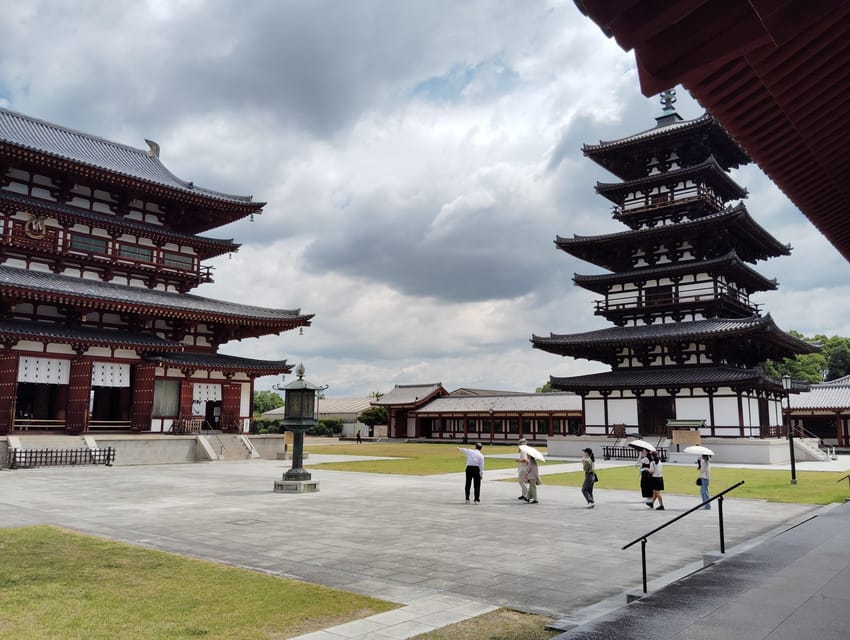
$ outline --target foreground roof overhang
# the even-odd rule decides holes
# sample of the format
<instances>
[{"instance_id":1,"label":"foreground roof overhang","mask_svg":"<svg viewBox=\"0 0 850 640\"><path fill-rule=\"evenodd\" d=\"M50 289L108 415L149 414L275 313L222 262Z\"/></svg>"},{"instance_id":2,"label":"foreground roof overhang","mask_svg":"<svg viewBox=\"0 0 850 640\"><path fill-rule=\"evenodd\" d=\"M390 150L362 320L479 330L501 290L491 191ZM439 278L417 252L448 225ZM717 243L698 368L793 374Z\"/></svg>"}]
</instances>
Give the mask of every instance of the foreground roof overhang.
<instances>
[{"instance_id":1,"label":"foreground roof overhang","mask_svg":"<svg viewBox=\"0 0 850 640\"><path fill-rule=\"evenodd\" d=\"M680 84L727 129L761 168L844 256L850 261L850 166L846 151L850 146L850 119L847 115L850 92L850 2L831 0L786 0L782 2L745 2L738 0L668 0L662 3L631 0L574 0L578 8L627 51L634 50L643 94L650 96Z\"/></svg>"}]
</instances>

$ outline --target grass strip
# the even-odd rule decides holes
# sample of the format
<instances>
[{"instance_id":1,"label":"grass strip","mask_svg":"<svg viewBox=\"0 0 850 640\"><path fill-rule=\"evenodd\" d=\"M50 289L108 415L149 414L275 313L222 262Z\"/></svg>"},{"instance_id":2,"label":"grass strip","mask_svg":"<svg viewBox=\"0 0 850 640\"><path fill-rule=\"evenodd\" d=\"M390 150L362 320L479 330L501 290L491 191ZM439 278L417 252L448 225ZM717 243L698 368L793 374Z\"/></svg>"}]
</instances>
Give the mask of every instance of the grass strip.
<instances>
[{"instance_id":1,"label":"grass strip","mask_svg":"<svg viewBox=\"0 0 850 640\"><path fill-rule=\"evenodd\" d=\"M60 638L67 640L145 640L220 639L237 640L280 639L306 633L396 608L395 604L355 594L213 563L86 536L47 526L0 529L0 637L21 640Z\"/></svg>"}]
</instances>

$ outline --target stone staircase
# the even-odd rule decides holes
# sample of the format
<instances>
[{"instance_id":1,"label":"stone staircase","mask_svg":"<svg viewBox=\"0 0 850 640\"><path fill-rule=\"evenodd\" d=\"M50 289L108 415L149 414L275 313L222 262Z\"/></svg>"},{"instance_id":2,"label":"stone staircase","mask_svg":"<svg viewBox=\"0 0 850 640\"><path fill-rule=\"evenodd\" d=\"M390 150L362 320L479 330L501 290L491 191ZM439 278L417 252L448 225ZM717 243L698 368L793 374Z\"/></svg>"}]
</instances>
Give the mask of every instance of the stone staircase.
<instances>
[{"instance_id":1,"label":"stone staircase","mask_svg":"<svg viewBox=\"0 0 850 640\"><path fill-rule=\"evenodd\" d=\"M243 460L251 459L258 456L248 440L239 434L229 434L214 432L211 433L207 432L197 437L205 440L209 448L215 456L214 460L224 461Z\"/></svg>"},{"instance_id":2,"label":"stone staircase","mask_svg":"<svg viewBox=\"0 0 850 640\"><path fill-rule=\"evenodd\" d=\"M814 438L805 438L795 437L794 444L795 456L797 460L825 461L830 459L829 453L820 448L818 439Z\"/></svg>"}]
</instances>

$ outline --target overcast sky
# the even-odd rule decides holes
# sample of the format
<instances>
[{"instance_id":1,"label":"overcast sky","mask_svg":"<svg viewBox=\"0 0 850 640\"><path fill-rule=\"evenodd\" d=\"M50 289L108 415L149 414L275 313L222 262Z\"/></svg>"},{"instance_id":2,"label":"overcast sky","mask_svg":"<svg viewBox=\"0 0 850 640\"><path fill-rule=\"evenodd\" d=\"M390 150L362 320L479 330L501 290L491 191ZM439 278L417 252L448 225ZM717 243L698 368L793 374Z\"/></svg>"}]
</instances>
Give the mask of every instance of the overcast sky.
<instances>
[{"instance_id":1,"label":"overcast sky","mask_svg":"<svg viewBox=\"0 0 850 640\"><path fill-rule=\"evenodd\" d=\"M206 234L242 243L238 253L212 261L216 282L194 290L198 295L315 314L312 328L223 345L222 353L304 363L310 381L329 385L327 397L350 397L390 391L393 385L442 382L444 386L533 391L550 377L605 370L600 364L532 350L530 336L602 329L610 325L592 314L595 295L572 285L573 273L595 273L598 269L555 249L554 237L624 231L611 217L610 203L594 193L594 182L613 178L581 154L581 145L624 136L653 127L660 101L641 96L632 53L624 53L567 0L517 2L513 0L147 0L29 0L4 4L0 30L0 106L143 149L145 137L160 143L162 162L179 177L205 187L267 202L263 215ZM792 255L757 264L759 272L779 280L780 290L754 297L784 330L850 336L850 266L758 168L750 165L733 176L750 191L746 205L756 220L793 249ZM698 117L703 111L680 87L676 106L684 119ZM269 388L281 378L261 378L256 387Z\"/></svg>"}]
</instances>

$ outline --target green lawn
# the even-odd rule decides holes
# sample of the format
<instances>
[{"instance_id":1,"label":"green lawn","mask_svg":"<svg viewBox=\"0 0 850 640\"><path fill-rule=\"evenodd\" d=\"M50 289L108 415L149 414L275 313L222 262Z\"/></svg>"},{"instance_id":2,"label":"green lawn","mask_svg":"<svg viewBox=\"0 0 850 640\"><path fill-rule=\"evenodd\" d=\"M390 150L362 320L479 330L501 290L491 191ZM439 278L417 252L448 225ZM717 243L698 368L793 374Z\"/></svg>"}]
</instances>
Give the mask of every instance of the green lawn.
<instances>
[{"instance_id":1,"label":"green lawn","mask_svg":"<svg viewBox=\"0 0 850 640\"><path fill-rule=\"evenodd\" d=\"M825 504L844 501L850 494L847 481L835 482L847 474L836 472L797 472L798 485L790 485L790 471L767 469L722 468L715 466L712 470L712 495L742 480L746 483L731 493L728 497L759 499L781 502L793 502L813 504ZM343 455L383 456L399 458L395 460L325 463L321 467L335 470L393 474L430 475L463 471L466 462L455 444L397 443L376 442L359 444L307 445L304 452ZM682 466L666 464L664 468L665 492L699 496L699 488L694 484L697 473L695 466ZM618 489L638 491L638 472L634 465L600 470L598 489ZM579 487L584 479L581 471L562 474L547 475L542 479L545 485ZM513 459L487 457L485 465L487 469L503 469L516 467ZM513 454L517 448L509 446L485 446L483 450L485 456L496 454ZM542 464L557 464L559 460Z\"/></svg>"},{"instance_id":2,"label":"green lawn","mask_svg":"<svg viewBox=\"0 0 850 640\"><path fill-rule=\"evenodd\" d=\"M193 638L243 640L287 638L395 608L395 604L342 591L85 536L44 526L0 530L0 637L21 640L61 639L66 640L176 640Z\"/></svg>"},{"instance_id":3,"label":"green lawn","mask_svg":"<svg viewBox=\"0 0 850 640\"><path fill-rule=\"evenodd\" d=\"M798 485L790 485L790 471L768 469L726 468L714 466L711 471L711 482L710 489L712 496L742 480L746 483L725 496L729 498L761 499L771 501L816 504L826 504L843 501L850 493L846 479L842 483L835 482L847 474L834 472L797 472ZM667 463L663 469L665 493L688 494L698 497L700 492L694 481L698 474L695 466L675 466ZM600 489L618 489L639 491L639 475L636 467L630 466L598 470L599 481L596 487ZM547 475L543 480L546 485L580 487L585 474L578 472Z\"/></svg>"},{"instance_id":4,"label":"green lawn","mask_svg":"<svg viewBox=\"0 0 850 640\"><path fill-rule=\"evenodd\" d=\"M382 456L400 458L396 460L338 462L321 464L322 468L335 470L408 475L434 475L464 471L466 465L465 458L458 450L458 446L465 448L473 448L474 444L383 443L316 445L305 446L304 451L308 453L342 455ZM501 469L515 467L516 463L511 459L490 458L487 454L511 454L518 453L515 446L484 446L485 469ZM316 468L307 457L306 466Z\"/></svg>"}]
</instances>

